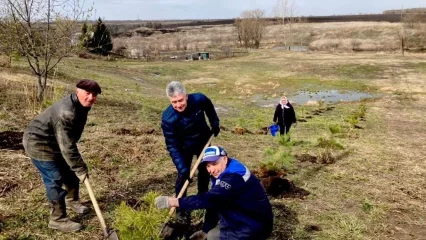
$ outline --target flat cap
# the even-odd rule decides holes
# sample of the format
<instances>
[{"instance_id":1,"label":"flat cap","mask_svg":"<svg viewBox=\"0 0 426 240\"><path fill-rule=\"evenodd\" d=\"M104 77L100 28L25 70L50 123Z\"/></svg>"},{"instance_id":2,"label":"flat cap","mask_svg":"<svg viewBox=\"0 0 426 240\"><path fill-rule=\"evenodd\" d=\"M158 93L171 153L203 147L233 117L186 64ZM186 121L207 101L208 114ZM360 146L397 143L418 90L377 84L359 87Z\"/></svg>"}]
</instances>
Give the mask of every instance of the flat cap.
<instances>
[{"instance_id":1,"label":"flat cap","mask_svg":"<svg viewBox=\"0 0 426 240\"><path fill-rule=\"evenodd\" d=\"M96 81L87 79L82 79L77 82L76 87L87 91L90 92L96 93L97 94L101 94L101 89L99 85Z\"/></svg>"}]
</instances>

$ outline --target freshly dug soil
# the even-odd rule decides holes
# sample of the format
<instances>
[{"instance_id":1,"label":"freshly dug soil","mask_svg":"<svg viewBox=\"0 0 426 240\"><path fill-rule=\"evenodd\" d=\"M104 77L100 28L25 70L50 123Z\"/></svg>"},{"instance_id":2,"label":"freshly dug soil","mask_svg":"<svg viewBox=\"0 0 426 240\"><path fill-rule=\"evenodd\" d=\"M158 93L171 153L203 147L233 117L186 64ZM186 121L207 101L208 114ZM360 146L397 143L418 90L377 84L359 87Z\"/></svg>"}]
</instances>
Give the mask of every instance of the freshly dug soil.
<instances>
[{"instance_id":1,"label":"freshly dug soil","mask_svg":"<svg viewBox=\"0 0 426 240\"><path fill-rule=\"evenodd\" d=\"M24 149L23 148L22 142L23 132L3 131L5 132L0 132L0 149L20 150Z\"/></svg>"}]
</instances>

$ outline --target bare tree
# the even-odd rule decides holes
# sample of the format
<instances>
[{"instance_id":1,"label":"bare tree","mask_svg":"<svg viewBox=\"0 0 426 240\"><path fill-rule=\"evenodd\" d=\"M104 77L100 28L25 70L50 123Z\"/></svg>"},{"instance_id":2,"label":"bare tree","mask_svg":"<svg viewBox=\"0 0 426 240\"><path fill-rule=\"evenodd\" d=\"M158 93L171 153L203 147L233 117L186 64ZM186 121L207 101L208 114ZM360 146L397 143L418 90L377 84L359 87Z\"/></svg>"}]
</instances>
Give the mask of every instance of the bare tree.
<instances>
[{"instance_id":1,"label":"bare tree","mask_svg":"<svg viewBox=\"0 0 426 240\"><path fill-rule=\"evenodd\" d=\"M188 46L189 42L188 37L182 37L181 40L181 44L182 50L187 50L188 48Z\"/></svg>"},{"instance_id":2,"label":"bare tree","mask_svg":"<svg viewBox=\"0 0 426 240\"><path fill-rule=\"evenodd\" d=\"M181 38L178 36L176 36L173 40L173 44L175 45L177 51L178 50L181 48Z\"/></svg>"},{"instance_id":3,"label":"bare tree","mask_svg":"<svg viewBox=\"0 0 426 240\"><path fill-rule=\"evenodd\" d=\"M312 31L311 27L308 26L306 17L305 18L300 17L296 19L296 23L294 29L295 27L293 36L294 34L293 42L297 43L299 46L308 45L308 44L311 40L311 31Z\"/></svg>"},{"instance_id":4,"label":"bare tree","mask_svg":"<svg viewBox=\"0 0 426 240\"><path fill-rule=\"evenodd\" d=\"M402 12L401 17L402 23L401 28L399 35L400 41L400 47L403 55L405 50L416 49L424 49L426 45L426 14L422 13L420 10L416 9L408 9L411 11L408 13ZM419 12L415 12L415 10L418 10Z\"/></svg>"},{"instance_id":5,"label":"bare tree","mask_svg":"<svg viewBox=\"0 0 426 240\"><path fill-rule=\"evenodd\" d=\"M37 99L40 103L44 97L44 92L49 74L62 59L71 55L79 48L78 38L73 35L79 31L78 21L87 19L90 10L84 11L80 0L2 0L5 11L2 12L3 16L10 19L11 23L6 29L17 46L19 53L26 57L28 63L33 73L37 79Z\"/></svg>"},{"instance_id":6,"label":"bare tree","mask_svg":"<svg viewBox=\"0 0 426 240\"><path fill-rule=\"evenodd\" d=\"M282 24L290 24L296 22L296 18L295 16L297 12L297 8L296 0L277 0L277 2L274 8L274 15L275 17L280 19Z\"/></svg>"},{"instance_id":7,"label":"bare tree","mask_svg":"<svg viewBox=\"0 0 426 240\"><path fill-rule=\"evenodd\" d=\"M287 40L291 37L293 33L292 28L294 24L295 23L299 21L297 17L296 17L298 6L297 8L296 0L277 0L276 4L273 10L273 13L274 17L278 18L283 26L285 32L284 37L284 44L287 45Z\"/></svg>"},{"instance_id":8,"label":"bare tree","mask_svg":"<svg viewBox=\"0 0 426 240\"><path fill-rule=\"evenodd\" d=\"M241 45L247 48L259 48L262 39L265 31L266 26L266 22L264 18L264 11L257 9L256 10L246 11L241 14L240 18L236 20L235 24L237 32L237 38Z\"/></svg>"}]
</instances>

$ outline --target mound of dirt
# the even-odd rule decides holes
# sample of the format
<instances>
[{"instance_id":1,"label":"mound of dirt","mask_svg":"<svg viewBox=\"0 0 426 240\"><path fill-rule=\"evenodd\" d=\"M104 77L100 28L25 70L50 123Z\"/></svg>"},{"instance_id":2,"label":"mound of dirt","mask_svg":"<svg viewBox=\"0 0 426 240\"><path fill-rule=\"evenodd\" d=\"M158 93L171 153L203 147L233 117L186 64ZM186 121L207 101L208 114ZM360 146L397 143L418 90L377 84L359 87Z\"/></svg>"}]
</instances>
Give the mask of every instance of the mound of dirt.
<instances>
[{"instance_id":1,"label":"mound of dirt","mask_svg":"<svg viewBox=\"0 0 426 240\"><path fill-rule=\"evenodd\" d=\"M261 179L261 183L265 189L266 193L272 196L272 197L289 198L303 198L311 193L306 190L295 186L294 183L286 179L276 176L271 176L273 177L269 177Z\"/></svg>"},{"instance_id":2,"label":"mound of dirt","mask_svg":"<svg viewBox=\"0 0 426 240\"><path fill-rule=\"evenodd\" d=\"M169 221L169 222L165 224L164 230L162 231L162 235L163 239L168 240L170 240L189 239L189 235L190 236L197 231L201 230L203 223L202 221L195 223L191 223L189 226L185 224L174 221Z\"/></svg>"},{"instance_id":3,"label":"mound of dirt","mask_svg":"<svg viewBox=\"0 0 426 240\"><path fill-rule=\"evenodd\" d=\"M263 127L259 129L256 131L256 134L263 135L267 135L269 131L269 127Z\"/></svg>"},{"instance_id":4,"label":"mound of dirt","mask_svg":"<svg viewBox=\"0 0 426 240\"><path fill-rule=\"evenodd\" d=\"M308 232L321 231L322 231L322 230L321 226L317 225L316 225L310 224L312 225L305 225L304 230Z\"/></svg>"},{"instance_id":5,"label":"mound of dirt","mask_svg":"<svg viewBox=\"0 0 426 240\"><path fill-rule=\"evenodd\" d=\"M279 171L268 169L264 166L261 166L259 170L253 170L252 173L254 174L260 179L271 177L273 176L284 177L286 174L283 170Z\"/></svg>"},{"instance_id":6,"label":"mound of dirt","mask_svg":"<svg viewBox=\"0 0 426 240\"><path fill-rule=\"evenodd\" d=\"M23 132L3 131L5 132L0 132L0 149L20 150L24 149L22 143Z\"/></svg>"},{"instance_id":7,"label":"mound of dirt","mask_svg":"<svg viewBox=\"0 0 426 240\"><path fill-rule=\"evenodd\" d=\"M308 162L315 163L319 162L316 160L319 159L315 156L308 154L302 154L300 155L295 155L296 159L302 162Z\"/></svg>"},{"instance_id":8,"label":"mound of dirt","mask_svg":"<svg viewBox=\"0 0 426 240\"><path fill-rule=\"evenodd\" d=\"M112 133L119 135L127 135L134 136L149 135L153 134L156 135L160 133L155 129L154 128L136 129L132 129L120 128L118 129L114 129L113 128Z\"/></svg>"},{"instance_id":9,"label":"mound of dirt","mask_svg":"<svg viewBox=\"0 0 426 240\"><path fill-rule=\"evenodd\" d=\"M267 194L273 197L277 198L303 198L311 193L306 190L298 187L292 182L284 178L283 177L287 174L283 171L277 171L268 169L264 167L261 167L260 170L254 170L253 172L259 179Z\"/></svg>"},{"instance_id":10,"label":"mound of dirt","mask_svg":"<svg viewBox=\"0 0 426 240\"><path fill-rule=\"evenodd\" d=\"M249 129L239 127L235 127L234 130L231 131L232 133L240 135L248 134L252 134L254 133L248 130Z\"/></svg>"}]
</instances>

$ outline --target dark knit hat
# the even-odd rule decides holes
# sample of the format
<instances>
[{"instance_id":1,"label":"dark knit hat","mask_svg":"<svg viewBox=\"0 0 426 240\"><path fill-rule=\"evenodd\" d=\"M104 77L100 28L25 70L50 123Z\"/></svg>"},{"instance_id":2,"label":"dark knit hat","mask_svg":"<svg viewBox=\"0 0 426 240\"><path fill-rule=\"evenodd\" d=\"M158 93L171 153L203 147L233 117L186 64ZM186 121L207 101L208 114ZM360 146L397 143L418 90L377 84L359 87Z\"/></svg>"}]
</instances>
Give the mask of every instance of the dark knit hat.
<instances>
[{"instance_id":1,"label":"dark knit hat","mask_svg":"<svg viewBox=\"0 0 426 240\"><path fill-rule=\"evenodd\" d=\"M90 92L96 93L97 94L101 94L101 89L99 85L96 81L87 79L82 79L81 81L80 79L76 85L76 87L87 91Z\"/></svg>"}]
</instances>

